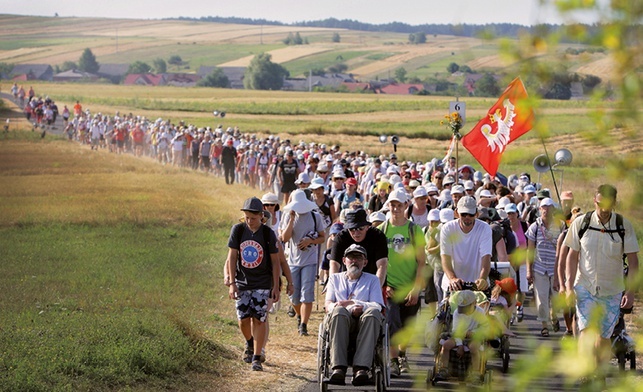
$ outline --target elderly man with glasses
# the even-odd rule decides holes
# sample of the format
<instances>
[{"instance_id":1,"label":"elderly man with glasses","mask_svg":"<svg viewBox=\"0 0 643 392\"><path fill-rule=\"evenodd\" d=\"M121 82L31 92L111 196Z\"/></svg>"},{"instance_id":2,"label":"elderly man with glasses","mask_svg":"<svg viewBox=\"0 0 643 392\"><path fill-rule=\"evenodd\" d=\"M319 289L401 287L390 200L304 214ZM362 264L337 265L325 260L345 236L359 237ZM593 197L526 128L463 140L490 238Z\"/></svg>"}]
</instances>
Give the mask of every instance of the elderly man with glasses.
<instances>
[{"instance_id":1,"label":"elderly man with glasses","mask_svg":"<svg viewBox=\"0 0 643 392\"><path fill-rule=\"evenodd\" d=\"M379 230L371 226L367 219L367 215L366 211L362 209L351 210L346 213L346 222L343 230L336 236L331 248L330 257L330 274L339 272L342 266L341 262L345 251L350 245L357 244L362 246L366 249L368 262L364 268L365 272L377 275L381 285L384 285L387 273L388 257L387 237Z\"/></svg>"}]
</instances>

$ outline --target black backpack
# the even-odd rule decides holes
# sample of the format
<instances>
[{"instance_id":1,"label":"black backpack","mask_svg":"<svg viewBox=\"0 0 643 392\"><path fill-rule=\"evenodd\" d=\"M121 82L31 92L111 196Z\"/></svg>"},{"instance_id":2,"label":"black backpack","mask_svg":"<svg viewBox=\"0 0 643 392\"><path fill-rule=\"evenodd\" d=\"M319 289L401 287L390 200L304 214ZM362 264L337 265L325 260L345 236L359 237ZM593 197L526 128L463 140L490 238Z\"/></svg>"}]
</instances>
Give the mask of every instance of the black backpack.
<instances>
[{"instance_id":1,"label":"black backpack","mask_svg":"<svg viewBox=\"0 0 643 392\"><path fill-rule=\"evenodd\" d=\"M604 228L596 228L590 226L592 212L589 212L584 215L578 235L579 235L579 242L587 230L599 231L606 233L618 233L621 239L622 246L623 252L623 261L625 262L627 256L624 252L624 243L625 231L623 223L623 216L615 212L616 218L616 228L614 229L608 230Z\"/></svg>"}]
</instances>

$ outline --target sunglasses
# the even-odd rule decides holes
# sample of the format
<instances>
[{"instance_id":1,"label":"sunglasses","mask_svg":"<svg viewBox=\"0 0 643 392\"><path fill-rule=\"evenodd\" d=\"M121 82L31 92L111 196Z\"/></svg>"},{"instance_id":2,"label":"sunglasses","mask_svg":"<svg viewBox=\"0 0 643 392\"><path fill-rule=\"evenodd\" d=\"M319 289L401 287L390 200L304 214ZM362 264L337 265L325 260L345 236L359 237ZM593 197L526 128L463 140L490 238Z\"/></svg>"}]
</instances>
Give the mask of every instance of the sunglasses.
<instances>
[{"instance_id":1,"label":"sunglasses","mask_svg":"<svg viewBox=\"0 0 643 392\"><path fill-rule=\"evenodd\" d=\"M362 226L358 228L354 228L348 229L350 232L358 232L358 231L360 232L366 229L368 227L366 226Z\"/></svg>"},{"instance_id":2,"label":"sunglasses","mask_svg":"<svg viewBox=\"0 0 643 392\"><path fill-rule=\"evenodd\" d=\"M275 204L263 204L264 207L274 207L277 205Z\"/></svg>"},{"instance_id":3,"label":"sunglasses","mask_svg":"<svg viewBox=\"0 0 643 392\"><path fill-rule=\"evenodd\" d=\"M475 215L476 214L463 213L458 214L462 217L474 217Z\"/></svg>"}]
</instances>

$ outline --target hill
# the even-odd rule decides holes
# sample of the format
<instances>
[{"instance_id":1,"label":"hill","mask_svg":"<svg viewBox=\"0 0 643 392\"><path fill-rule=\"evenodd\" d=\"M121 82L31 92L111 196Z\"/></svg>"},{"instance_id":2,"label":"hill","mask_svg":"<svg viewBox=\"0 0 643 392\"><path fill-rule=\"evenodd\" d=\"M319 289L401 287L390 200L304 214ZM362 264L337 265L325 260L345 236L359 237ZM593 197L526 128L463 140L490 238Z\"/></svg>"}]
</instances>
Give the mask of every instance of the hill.
<instances>
[{"instance_id":1,"label":"hill","mask_svg":"<svg viewBox=\"0 0 643 392\"><path fill-rule=\"evenodd\" d=\"M397 68L404 67L408 77L449 76L445 67L451 62L469 66L475 70L502 70L513 65L515 60L499 58L479 64L476 59L498 56L499 48L497 41L464 36L436 34L428 36L425 44L409 44L409 35L405 33L349 30L340 28L277 25L253 25L217 23L188 20L165 20L41 17L0 15L3 28L0 32L0 62L15 64L24 63L44 63L59 67L66 61L78 61L83 50L89 47L101 64L129 64L138 60L150 63L158 57L166 60L175 54L184 61L167 69L172 72L195 72L201 66L246 66L254 55L265 51L273 55L273 61L280 63L294 76L300 76L309 69L325 68L341 62L349 66L347 71L364 80L389 78ZM610 69L601 65L607 56L603 55L570 59L570 72L578 69L595 74L605 80L610 78ZM298 32L308 41L309 45L287 46L282 42L289 34ZM569 45L575 48L584 46L564 44L543 55L560 61L560 55ZM332 42L334 33L340 34L340 42ZM593 67L594 61L600 65Z\"/></svg>"}]
</instances>

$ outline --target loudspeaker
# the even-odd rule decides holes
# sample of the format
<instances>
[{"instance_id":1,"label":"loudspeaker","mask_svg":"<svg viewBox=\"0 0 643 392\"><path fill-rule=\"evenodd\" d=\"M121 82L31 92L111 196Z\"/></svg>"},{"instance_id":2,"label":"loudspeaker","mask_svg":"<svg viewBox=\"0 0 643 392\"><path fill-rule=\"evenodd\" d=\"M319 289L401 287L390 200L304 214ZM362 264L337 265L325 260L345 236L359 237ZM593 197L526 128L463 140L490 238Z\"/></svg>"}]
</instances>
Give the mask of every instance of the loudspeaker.
<instances>
[{"instance_id":1,"label":"loudspeaker","mask_svg":"<svg viewBox=\"0 0 643 392\"><path fill-rule=\"evenodd\" d=\"M571 151L565 148L564 148L557 150L554 156L555 161L557 165L561 165L564 166L569 165L572 161L573 156L572 155Z\"/></svg>"},{"instance_id":2,"label":"loudspeaker","mask_svg":"<svg viewBox=\"0 0 643 392\"><path fill-rule=\"evenodd\" d=\"M397 135L393 135L392 137L391 135L391 141L393 145L397 145L399 142L399 137Z\"/></svg>"},{"instance_id":3,"label":"loudspeaker","mask_svg":"<svg viewBox=\"0 0 643 392\"><path fill-rule=\"evenodd\" d=\"M536 171L540 173L547 172L550 168L550 164L549 160L545 154L541 154L536 157L533 161L533 166Z\"/></svg>"},{"instance_id":4,"label":"loudspeaker","mask_svg":"<svg viewBox=\"0 0 643 392\"><path fill-rule=\"evenodd\" d=\"M387 141L388 137L385 135L380 135L379 137L379 141L383 144L385 144Z\"/></svg>"}]
</instances>

